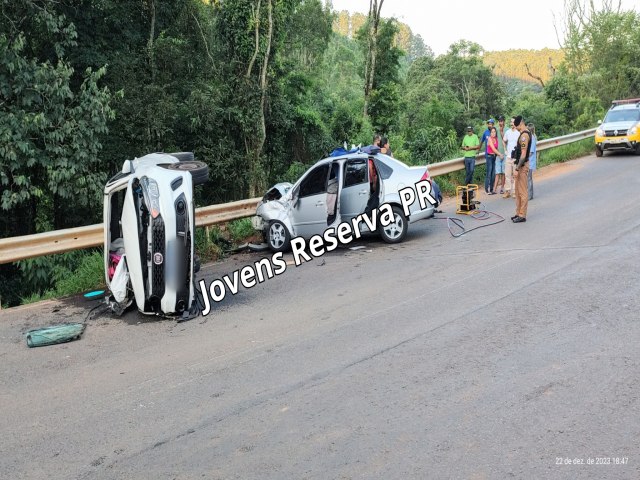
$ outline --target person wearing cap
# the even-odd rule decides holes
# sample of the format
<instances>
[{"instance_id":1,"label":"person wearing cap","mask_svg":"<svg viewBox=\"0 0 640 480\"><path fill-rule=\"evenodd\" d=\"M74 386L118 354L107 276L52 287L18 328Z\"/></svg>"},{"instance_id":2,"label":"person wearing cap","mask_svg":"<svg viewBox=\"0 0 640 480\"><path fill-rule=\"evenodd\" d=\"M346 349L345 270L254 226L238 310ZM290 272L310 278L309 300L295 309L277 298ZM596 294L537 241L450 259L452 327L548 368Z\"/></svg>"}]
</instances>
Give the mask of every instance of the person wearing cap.
<instances>
[{"instance_id":1,"label":"person wearing cap","mask_svg":"<svg viewBox=\"0 0 640 480\"><path fill-rule=\"evenodd\" d=\"M498 125L496 129L497 134L499 155L497 155L495 163L495 182L493 190L496 193L504 194L505 176L505 160L507 156L506 153L506 144L504 139L505 131L505 118L503 114L498 117Z\"/></svg>"},{"instance_id":2,"label":"person wearing cap","mask_svg":"<svg viewBox=\"0 0 640 480\"><path fill-rule=\"evenodd\" d=\"M468 126L466 135L464 137L462 143L462 148L466 173L465 180L466 185L472 184L473 175L475 167L475 157L480 148L480 142L478 137L474 132L472 126Z\"/></svg>"},{"instance_id":3,"label":"person wearing cap","mask_svg":"<svg viewBox=\"0 0 640 480\"><path fill-rule=\"evenodd\" d=\"M482 149L483 143L485 146L485 162L486 166L485 185L485 193L490 195L494 194L495 170L495 164L496 156L489 148L489 139L491 135L491 131L494 127L495 123L493 117L487 121L487 127L482 136L480 142L480 149Z\"/></svg>"},{"instance_id":4,"label":"person wearing cap","mask_svg":"<svg viewBox=\"0 0 640 480\"><path fill-rule=\"evenodd\" d=\"M515 196L516 202L516 214L510 219L515 223L519 223L526 222L527 209L529 197L528 190L528 183L529 159L531 148L531 133L527 128L526 124L522 116L519 115L514 118L514 124L517 130L520 134L518 140L518 146L516 149L516 157L514 161Z\"/></svg>"},{"instance_id":5,"label":"person wearing cap","mask_svg":"<svg viewBox=\"0 0 640 480\"><path fill-rule=\"evenodd\" d=\"M515 193L514 174L514 162L516 159L512 158L513 151L517 146L519 137L520 135L514 124L514 118L511 118L510 125L510 129L506 131L503 138L506 143L506 153L507 159L505 163L505 185L503 198L510 198L512 190Z\"/></svg>"}]
</instances>

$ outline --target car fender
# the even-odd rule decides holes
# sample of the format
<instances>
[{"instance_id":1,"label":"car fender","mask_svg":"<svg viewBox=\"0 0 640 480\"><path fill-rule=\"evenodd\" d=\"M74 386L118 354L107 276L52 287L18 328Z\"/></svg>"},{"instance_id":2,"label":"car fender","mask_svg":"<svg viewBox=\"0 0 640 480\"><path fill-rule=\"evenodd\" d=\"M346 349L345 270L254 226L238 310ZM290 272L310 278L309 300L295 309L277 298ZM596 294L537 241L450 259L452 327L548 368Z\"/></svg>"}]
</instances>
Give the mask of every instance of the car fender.
<instances>
[{"instance_id":1,"label":"car fender","mask_svg":"<svg viewBox=\"0 0 640 480\"><path fill-rule=\"evenodd\" d=\"M275 199L274 201L263 202L258 207L256 213L259 216L265 221L265 231L270 221L278 220L282 222L289 231L293 238L295 235L290 215L290 206L288 202L284 203Z\"/></svg>"}]
</instances>

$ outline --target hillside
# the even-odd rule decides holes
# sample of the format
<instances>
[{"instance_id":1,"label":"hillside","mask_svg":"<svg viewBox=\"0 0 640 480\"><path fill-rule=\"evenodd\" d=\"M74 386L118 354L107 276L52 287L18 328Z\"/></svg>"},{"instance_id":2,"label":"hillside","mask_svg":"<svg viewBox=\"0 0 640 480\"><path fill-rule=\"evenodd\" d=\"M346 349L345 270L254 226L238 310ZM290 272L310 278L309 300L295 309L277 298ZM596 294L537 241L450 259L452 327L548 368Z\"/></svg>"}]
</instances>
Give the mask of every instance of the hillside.
<instances>
[{"instance_id":1,"label":"hillside","mask_svg":"<svg viewBox=\"0 0 640 480\"><path fill-rule=\"evenodd\" d=\"M367 20L367 15L359 13L352 13L344 10L337 13L334 19L333 26L333 31L342 35L348 38L353 38L357 32ZM396 38L396 45L405 52L410 52L414 50L416 41L422 43L421 39L418 40L419 35L414 35L408 25L398 21L397 23L399 31Z\"/></svg>"},{"instance_id":2,"label":"hillside","mask_svg":"<svg viewBox=\"0 0 640 480\"><path fill-rule=\"evenodd\" d=\"M564 57L563 51L558 49L526 50L520 49L516 50L484 52L483 59L485 65L494 68L494 73L501 77L514 78L528 82L538 83L540 82L530 75L540 78L544 83L551 78L555 69L558 68ZM530 76L525 65L525 64L529 67Z\"/></svg>"}]
</instances>

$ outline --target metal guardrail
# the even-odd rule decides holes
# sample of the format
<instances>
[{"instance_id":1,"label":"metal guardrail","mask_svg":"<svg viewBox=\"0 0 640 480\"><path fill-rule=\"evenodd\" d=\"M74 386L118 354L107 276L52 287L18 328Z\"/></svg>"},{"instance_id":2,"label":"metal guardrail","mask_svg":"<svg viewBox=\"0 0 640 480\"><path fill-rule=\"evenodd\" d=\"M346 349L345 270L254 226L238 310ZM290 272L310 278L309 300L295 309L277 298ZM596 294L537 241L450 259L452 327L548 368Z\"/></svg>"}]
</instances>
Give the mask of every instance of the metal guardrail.
<instances>
[{"instance_id":1,"label":"metal guardrail","mask_svg":"<svg viewBox=\"0 0 640 480\"><path fill-rule=\"evenodd\" d=\"M63 253L69 251L94 247L103 246L103 223L88 226L55 231L18 237L0 239L0 264L3 264L40 256ZM251 216L255 213L255 209L261 197L204 207L196 209L196 227L209 226ZM540 151L567 144L594 136L596 128L563 136L539 141L536 148ZM430 175L434 177L465 169L463 157L455 159L428 165ZM476 164L480 165L485 163L484 154L478 154Z\"/></svg>"},{"instance_id":2,"label":"metal guardrail","mask_svg":"<svg viewBox=\"0 0 640 480\"><path fill-rule=\"evenodd\" d=\"M596 128L586 130L554 138L537 141L537 150L540 151L572 143L587 138L594 137ZM464 169L464 158L457 158L450 160L428 165L430 175L433 177L450 173ZM480 153L476 158L476 165L481 165L485 163L484 153Z\"/></svg>"},{"instance_id":3,"label":"metal guardrail","mask_svg":"<svg viewBox=\"0 0 640 480\"><path fill-rule=\"evenodd\" d=\"M9 263L25 259L46 255L64 253L69 251L102 246L104 241L103 223L82 227L60 230L38 234L0 239L0 264ZM261 197L205 207L196 209L196 226L201 227L213 225L253 215Z\"/></svg>"}]
</instances>

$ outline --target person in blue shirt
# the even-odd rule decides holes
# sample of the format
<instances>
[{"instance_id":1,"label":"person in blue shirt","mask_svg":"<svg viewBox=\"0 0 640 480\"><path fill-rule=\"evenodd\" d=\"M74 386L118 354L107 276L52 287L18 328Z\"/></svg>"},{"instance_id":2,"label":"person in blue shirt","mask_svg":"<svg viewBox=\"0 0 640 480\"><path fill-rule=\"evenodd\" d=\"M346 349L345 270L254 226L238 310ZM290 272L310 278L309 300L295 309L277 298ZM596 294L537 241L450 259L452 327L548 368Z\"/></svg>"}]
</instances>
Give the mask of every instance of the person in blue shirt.
<instances>
[{"instance_id":1,"label":"person in blue shirt","mask_svg":"<svg viewBox=\"0 0 640 480\"><path fill-rule=\"evenodd\" d=\"M479 151L482 151L482 145L485 144L485 162L486 166L485 185L485 193L489 194L493 194L495 179L495 163L496 157L489 152L488 140L495 123L493 117L487 121L487 128L484 132L480 140L480 144Z\"/></svg>"},{"instance_id":2,"label":"person in blue shirt","mask_svg":"<svg viewBox=\"0 0 640 480\"><path fill-rule=\"evenodd\" d=\"M537 138L535 134L535 127L533 123L529 123L527 126L531 134L531 147L529 159L528 185L529 199L532 200L534 195L533 192L533 172L537 167L537 150L536 146L537 142Z\"/></svg>"}]
</instances>

